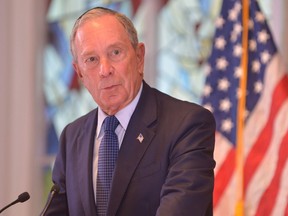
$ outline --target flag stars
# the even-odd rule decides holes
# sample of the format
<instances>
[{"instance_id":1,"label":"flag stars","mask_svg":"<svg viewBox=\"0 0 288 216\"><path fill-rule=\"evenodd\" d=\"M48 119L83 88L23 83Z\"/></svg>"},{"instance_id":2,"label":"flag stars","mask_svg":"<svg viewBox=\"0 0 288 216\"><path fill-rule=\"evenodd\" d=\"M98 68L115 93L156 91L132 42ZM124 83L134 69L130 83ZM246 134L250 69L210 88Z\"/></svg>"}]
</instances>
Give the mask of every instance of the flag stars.
<instances>
[{"instance_id":1,"label":"flag stars","mask_svg":"<svg viewBox=\"0 0 288 216\"><path fill-rule=\"evenodd\" d=\"M224 99L220 101L220 105L219 109L222 111L227 112L229 111L232 105L229 99L227 98Z\"/></svg>"},{"instance_id":2,"label":"flag stars","mask_svg":"<svg viewBox=\"0 0 288 216\"><path fill-rule=\"evenodd\" d=\"M257 35L258 37L257 38L260 43L265 44L270 37L266 30L262 30L260 33L259 31Z\"/></svg>"},{"instance_id":3,"label":"flag stars","mask_svg":"<svg viewBox=\"0 0 288 216\"><path fill-rule=\"evenodd\" d=\"M238 14L237 10L233 9L229 10L228 20L229 19L231 21L236 21L238 16Z\"/></svg>"},{"instance_id":4,"label":"flag stars","mask_svg":"<svg viewBox=\"0 0 288 216\"><path fill-rule=\"evenodd\" d=\"M242 31L242 27L240 23L236 23L233 27L233 33L234 31L236 35L237 33L237 35L241 33Z\"/></svg>"},{"instance_id":5,"label":"flag stars","mask_svg":"<svg viewBox=\"0 0 288 216\"><path fill-rule=\"evenodd\" d=\"M254 27L254 21L251 19L250 18L248 25L248 26L251 31Z\"/></svg>"},{"instance_id":6,"label":"flag stars","mask_svg":"<svg viewBox=\"0 0 288 216\"><path fill-rule=\"evenodd\" d=\"M256 17L255 18L257 22L264 23L265 21L265 17L262 12L257 11L256 13Z\"/></svg>"},{"instance_id":7,"label":"flag stars","mask_svg":"<svg viewBox=\"0 0 288 216\"><path fill-rule=\"evenodd\" d=\"M221 36L217 38L216 37L215 43L215 47L218 49L223 50L225 48L226 42L225 38Z\"/></svg>"},{"instance_id":8,"label":"flag stars","mask_svg":"<svg viewBox=\"0 0 288 216\"><path fill-rule=\"evenodd\" d=\"M234 23L233 30L231 33L231 38L230 38L232 42L235 42L236 41L238 36L239 36L242 31L242 27L240 23L236 23L235 25Z\"/></svg>"},{"instance_id":9,"label":"flag stars","mask_svg":"<svg viewBox=\"0 0 288 216\"><path fill-rule=\"evenodd\" d=\"M223 79L219 79L218 84L218 89L222 91L228 91L229 86L230 88L230 82L225 78L221 78Z\"/></svg>"},{"instance_id":10,"label":"flag stars","mask_svg":"<svg viewBox=\"0 0 288 216\"><path fill-rule=\"evenodd\" d=\"M225 23L225 19L224 21L223 16L222 18L221 16L217 18L215 24L217 28L222 28Z\"/></svg>"},{"instance_id":11,"label":"flag stars","mask_svg":"<svg viewBox=\"0 0 288 216\"><path fill-rule=\"evenodd\" d=\"M236 57L240 57L242 53L242 46L240 44L236 44L238 45L234 46L233 53L234 56Z\"/></svg>"},{"instance_id":12,"label":"flag stars","mask_svg":"<svg viewBox=\"0 0 288 216\"><path fill-rule=\"evenodd\" d=\"M209 76L211 73L212 69L210 64L207 64L204 71L205 75L205 76Z\"/></svg>"},{"instance_id":13,"label":"flag stars","mask_svg":"<svg viewBox=\"0 0 288 216\"><path fill-rule=\"evenodd\" d=\"M236 32L231 32L231 36L230 39L233 43L234 42L237 40L237 34L234 33Z\"/></svg>"},{"instance_id":14,"label":"flag stars","mask_svg":"<svg viewBox=\"0 0 288 216\"><path fill-rule=\"evenodd\" d=\"M240 67L236 67L234 73L234 78L240 78L242 75L242 68Z\"/></svg>"},{"instance_id":15,"label":"flag stars","mask_svg":"<svg viewBox=\"0 0 288 216\"><path fill-rule=\"evenodd\" d=\"M262 92L263 88L263 83L261 81L257 81L256 83L255 81L254 88L254 92L258 94Z\"/></svg>"},{"instance_id":16,"label":"flag stars","mask_svg":"<svg viewBox=\"0 0 288 216\"><path fill-rule=\"evenodd\" d=\"M257 47L257 44L255 40L250 40L249 43L249 47L250 51L256 51Z\"/></svg>"},{"instance_id":17,"label":"flag stars","mask_svg":"<svg viewBox=\"0 0 288 216\"><path fill-rule=\"evenodd\" d=\"M258 73L260 70L261 65L259 61L258 60L254 60L252 63L252 70L254 73Z\"/></svg>"},{"instance_id":18,"label":"flag stars","mask_svg":"<svg viewBox=\"0 0 288 216\"><path fill-rule=\"evenodd\" d=\"M240 3L238 1L236 4L235 2L234 9L239 13L241 11L242 7Z\"/></svg>"},{"instance_id":19,"label":"flag stars","mask_svg":"<svg viewBox=\"0 0 288 216\"><path fill-rule=\"evenodd\" d=\"M241 97L243 94L243 92L241 88L237 88L236 93L236 95L237 99L241 98Z\"/></svg>"},{"instance_id":20,"label":"flag stars","mask_svg":"<svg viewBox=\"0 0 288 216\"><path fill-rule=\"evenodd\" d=\"M265 64L269 62L267 61L269 61L271 56L270 55L268 51L266 50L260 54L261 60L261 62Z\"/></svg>"},{"instance_id":21,"label":"flag stars","mask_svg":"<svg viewBox=\"0 0 288 216\"><path fill-rule=\"evenodd\" d=\"M244 119L248 119L246 118L248 117L250 113L248 109L245 109L244 113L243 116L244 114Z\"/></svg>"},{"instance_id":22,"label":"flag stars","mask_svg":"<svg viewBox=\"0 0 288 216\"><path fill-rule=\"evenodd\" d=\"M218 58L216 61L216 67L218 70L222 70L223 71L227 68L228 64L228 62L225 57L220 57L222 58Z\"/></svg>"},{"instance_id":23,"label":"flag stars","mask_svg":"<svg viewBox=\"0 0 288 216\"><path fill-rule=\"evenodd\" d=\"M242 124L246 124L245 120L252 117L253 113L261 101L267 86L264 79L267 75L267 68L272 62L273 56L277 51L273 41L273 36L270 32L263 13L257 12L259 9L255 1L250 2L249 14L247 14L247 29L246 35L242 35L244 30L242 17L243 5L240 1L229 1L224 3L222 12L217 20L215 20L216 29L212 52L208 64L211 64L211 74L207 79L202 94L204 107L214 113L217 124L217 131L230 143L235 144L237 140L238 117ZM239 114L238 105L243 100L244 103ZM242 62L242 57L248 57L247 62ZM203 96L204 93L207 97Z\"/></svg>"},{"instance_id":24,"label":"flag stars","mask_svg":"<svg viewBox=\"0 0 288 216\"><path fill-rule=\"evenodd\" d=\"M203 91L203 96L207 97L210 96L210 95L212 91L212 87L209 85L205 85Z\"/></svg>"},{"instance_id":25,"label":"flag stars","mask_svg":"<svg viewBox=\"0 0 288 216\"><path fill-rule=\"evenodd\" d=\"M222 131L227 132L225 133L230 133L234 125L233 124L232 120L230 119L226 119L222 121L221 126Z\"/></svg>"}]
</instances>

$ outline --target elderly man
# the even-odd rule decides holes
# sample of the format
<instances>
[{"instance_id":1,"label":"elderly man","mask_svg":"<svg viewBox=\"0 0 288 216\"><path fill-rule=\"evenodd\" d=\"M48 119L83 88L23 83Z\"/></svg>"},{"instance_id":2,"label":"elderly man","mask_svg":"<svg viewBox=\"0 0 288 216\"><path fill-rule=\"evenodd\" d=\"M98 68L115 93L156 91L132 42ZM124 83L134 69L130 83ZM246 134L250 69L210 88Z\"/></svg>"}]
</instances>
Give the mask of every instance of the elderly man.
<instances>
[{"instance_id":1,"label":"elderly man","mask_svg":"<svg viewBox=\"0 0 288 216\"><path fill-rule=\"evenodd\" d=\"M145 47L143 43L139 43L136 31L130 20L125 16L109 9L98 7L86 12L78 18L72 31L71 40L71 50L73 57L73 66L83 84L90 93L99 107L66 126L61 135L59 152L57 156L53 170L53 182L60 187L60 192L54 197L46 215L66 215L81 216L85 215L114 216L171 216L212 215L212 198L214 182L214 172L215 162L213 158L215 129L215 122L212 113L198 105L178 100L150 87L143 79Z\"/></svg>"}]
</instances>

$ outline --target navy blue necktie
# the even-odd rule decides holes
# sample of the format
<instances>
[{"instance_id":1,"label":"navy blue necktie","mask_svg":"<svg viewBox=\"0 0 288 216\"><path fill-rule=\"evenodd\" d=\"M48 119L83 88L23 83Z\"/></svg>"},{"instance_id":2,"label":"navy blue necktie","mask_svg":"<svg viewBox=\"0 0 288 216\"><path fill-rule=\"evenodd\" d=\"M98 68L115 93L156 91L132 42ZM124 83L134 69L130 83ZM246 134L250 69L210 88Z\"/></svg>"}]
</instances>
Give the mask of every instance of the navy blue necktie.
<instances>
[{"instance_id":1,"label":"navy blue necktie","mask_svg":"<svg viewBox=\"0 0 288 216\"><path fill-rule=\"evenodd\" d=\"M115 165L118 155L119 147L118 142L118 138L115 132L115 130L119 124L119 122L115 116L108 116L104 121L104 135L100 144L99 151L98 168L96 193L97 211L99 216L105 216L107 211L107 207L109 199L111 183L113 175Z\"/></svg>"}]
</instances>

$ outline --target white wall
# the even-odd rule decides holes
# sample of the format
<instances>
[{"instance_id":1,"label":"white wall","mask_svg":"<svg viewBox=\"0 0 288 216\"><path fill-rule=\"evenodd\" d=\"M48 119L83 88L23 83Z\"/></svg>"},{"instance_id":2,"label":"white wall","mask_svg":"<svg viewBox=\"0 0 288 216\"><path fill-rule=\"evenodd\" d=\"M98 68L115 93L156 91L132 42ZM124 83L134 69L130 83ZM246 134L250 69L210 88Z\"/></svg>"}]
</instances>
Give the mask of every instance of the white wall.
<instances>
[{"instance_id":1,"label":"white wall","mask_svg":"<svg viewBox=\"0 0 288 216\"><path fill-rule=\"evenodd\" d=\"M28 191L32 197L25 203L21 203L7 209L2 215L10 216L14 215L25 216L38 215L43 205L42 191L41 158L44 138L44 118L41 75L42 73L41 69L42 53L40 44L43 44L44 23L42 5L44 1L32 0L18 1L20 0L1 0L0 3L0 208L13 201L17 198L21 192Z\"/></svg>"},{"instance_id":2,"label":"white wall","mask_svg":"<svg viewBox=\"0 0 288 216\"><path fill-rule=\"evenodd\" d=\"M287 40L288 32L288 24L287 26L288 18L287 10L288 8L288 1L286 0L273 0L275 1L271 1L272 14L271 21L271 25L270 25L274 40L280 53L281 53L285 64L286 64L286 69L288 66L288 38Z\"/></svg>"}]
</instances>

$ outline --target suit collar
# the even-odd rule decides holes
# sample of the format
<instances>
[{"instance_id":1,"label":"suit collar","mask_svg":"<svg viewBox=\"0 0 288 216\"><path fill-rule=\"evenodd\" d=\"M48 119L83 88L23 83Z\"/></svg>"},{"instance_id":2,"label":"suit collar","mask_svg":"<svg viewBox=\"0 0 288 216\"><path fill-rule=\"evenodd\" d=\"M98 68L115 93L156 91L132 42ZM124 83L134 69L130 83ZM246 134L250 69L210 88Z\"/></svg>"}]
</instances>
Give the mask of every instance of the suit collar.
<instances>
[{"instance_id":1,"label":"suit collar","mask_svg":"<svg viewBox=\"0 0 288 216\"><path fill-rule=\"evenodd\" d=\"M150 143L155 134L155 131L153 126L156 121L157 105L155 96L151 88L143 81L143 90L138 104L132 116L127 129L119 152L116 166L114 174L114 179L112 183L110 199L108 206L108 215L115 215L121 203L121 201L128 187L130 181L139 163ZM142 143L137 137L141 134L143 137Z\"/></svg>"},{"instance_id":2,"label":"suit collar","mask_svg":"<svg viewBox=\"0 0 288 216\"><path fill-rule=\"evenodd\" d=\"M83 208L85 212L85 215L96 215L96 208L93 187L92 175L93 173L93 152L95 137L97 121L97 109L89 113L87 117L82 130L77 140L77 149L76 151L79 156L77 163L77 170L79 173L78 178L79 186L78 190L80 193Z\"/></svg>"}]
</instances>

